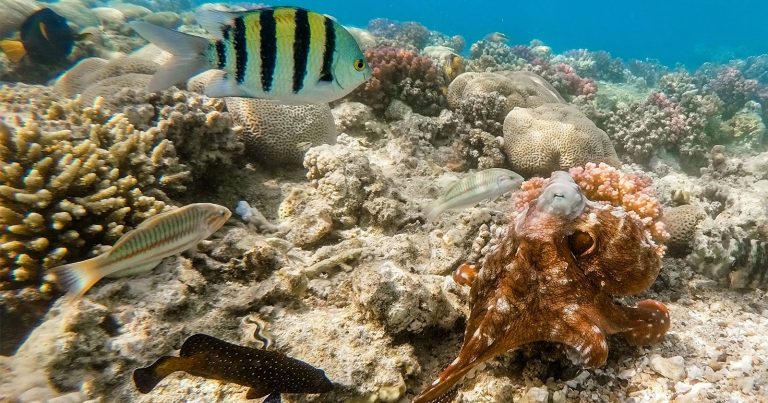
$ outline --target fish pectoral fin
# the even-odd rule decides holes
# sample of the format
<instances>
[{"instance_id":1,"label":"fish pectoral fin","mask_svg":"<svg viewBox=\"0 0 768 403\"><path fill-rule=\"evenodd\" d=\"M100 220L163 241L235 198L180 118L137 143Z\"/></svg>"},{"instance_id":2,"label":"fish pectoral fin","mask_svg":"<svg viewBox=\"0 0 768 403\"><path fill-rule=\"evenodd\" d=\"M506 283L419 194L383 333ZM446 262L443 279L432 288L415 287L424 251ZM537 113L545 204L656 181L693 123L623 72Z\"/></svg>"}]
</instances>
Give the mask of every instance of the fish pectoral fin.
<instances>
[{"instance_id":1,"label":"fish pectoral fin","mask_svg":"<svg viewBox=\"0 0 768 403\"><path fill-rule=\"evenodd\" d=\"M93 40L95 39L95 35L93 33L87 32L85 33L78 34L75 38L75 41L80 41Z\"/></svg>"},{"instance_id":2,"label":"fish pectoral fin","mask_svg":"<svg viewBox=\"0 0 768 403\"><path fill-rule=\"evenodd\" d=\"M261 403L281 403L281 394L278 392L272 392L272 393L267 396L267 398Z\"/></svg>"},{"instance_id":3,"label":"fish pectoral fin","mask_svg":"<svg viewBox=\"0 0 768 403\"><path fill-rule=\"evenodd\" d=\"M243 12L231 12L212 10L201 10L196 13L195 18L198 23L213 37L217 40L223 39L223 33L222 33L226 26L234 26L234 19L243 15Z\"/></svg>"},{"instance_id":4,"label":"fish pectoral fin","mask_svg":"<svg viewBox=\"0 0 768 403\"><path fill-rule=\"evenodd\" d=\"M22 58L26 55L26 49L21 41L9 40L2 40L0 43L0 50L5 53L8 58L11 62L16 63L20 62Z\"/></svg>"},{"instance_id":5,"label":"fish pectoral fin","mask_svg":"<svg viewBox=\"0 0 768 403\"><path fill-rule=\"evenodd\" d=\"M270 395L265 401L269 400L271 391L262 387L252 387L248 389L246 395L246 399L254 399L261 398L265 396ZM280 394L276 392L279 400Z\"/></svg>"},{"instance_id":6,"label":"fish pectoral fin","mask_svg":"<svg viewBox=\"0 0 768 403\"><path fill-rule=\"evenodd\" d=\"M241 97L254 98L241 88L232 80L226 76L214 77L204 89L204 95L211 97Z\"/></svg>"},{"instance_id":7,"label":"fish pectoral fin","mask_svg":"<svg viewBox=\"0 0 768 403\"><path fill-rule=\"evenodd\" d=\"M156 267L160 263L162 259L154 261L144 264L123 270L105 276L111 278L116 278L135 275L141 274L149 271Z\"/></svg>"}]
</instances>

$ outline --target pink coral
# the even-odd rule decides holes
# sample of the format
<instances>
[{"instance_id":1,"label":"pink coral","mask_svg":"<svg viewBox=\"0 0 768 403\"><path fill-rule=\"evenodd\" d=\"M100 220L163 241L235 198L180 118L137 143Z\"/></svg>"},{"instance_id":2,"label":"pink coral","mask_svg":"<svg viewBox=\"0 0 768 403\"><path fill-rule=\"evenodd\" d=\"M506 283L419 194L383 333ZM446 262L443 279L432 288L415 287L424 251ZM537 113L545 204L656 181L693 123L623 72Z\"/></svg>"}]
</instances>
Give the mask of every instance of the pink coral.
<instances>
[{"instance_id":1,"label":"pink coral","mask_svg":"<svg viewBox=\"0 0 768 403\"><path fill-rule=\"evenodd\" d=\"M605 163L588 163L583 167L575 167L570 169L570 174L589 200L606 203L613 206L622 207L628 212L641 220L654 241L662 245L669 237L664 225L661 220L662 214L662 205L654 195L650 178L639 173L624 173ZM547 180L539 177L535 177L523 183L515 199L515 208L520 212L533 200L537 199L547 184Z\"/></svg>"},{"instance_id":2,"label":"pink coral","mask_svg":"<svg viewBox=\"0 0 768 403\"><path fill-rule=\"evenodd\" d=\"M381 113L395 99L399 99L413 108L416 112L433 115L438 114L445 104L444 89L445 83L442 75L433 61L429 58L409 49L389 46L379 46L366 50L365 56L373 71L373 77L352 93L351 97L367 104Z\"/></svg>"}]
</instances>

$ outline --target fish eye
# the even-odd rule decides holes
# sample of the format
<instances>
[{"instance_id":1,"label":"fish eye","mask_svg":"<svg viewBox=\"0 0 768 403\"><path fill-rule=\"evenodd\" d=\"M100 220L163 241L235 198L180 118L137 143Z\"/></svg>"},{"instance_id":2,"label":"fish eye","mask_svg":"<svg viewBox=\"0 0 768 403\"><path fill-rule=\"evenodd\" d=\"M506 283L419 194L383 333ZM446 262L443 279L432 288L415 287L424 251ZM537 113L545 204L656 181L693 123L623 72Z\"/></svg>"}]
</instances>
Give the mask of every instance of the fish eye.
<instances>
[{"instance_id":1,"label":"fish eye","mask_svg":"<svg viewBox=\"0 0 768 403\"><path fill-rule=\"evenodd\" d=\"M354 68L358 71L362 71L365 67L365 63L364 60L360 59L356 59L353 64Z\"/></svg>"}]
</instances>

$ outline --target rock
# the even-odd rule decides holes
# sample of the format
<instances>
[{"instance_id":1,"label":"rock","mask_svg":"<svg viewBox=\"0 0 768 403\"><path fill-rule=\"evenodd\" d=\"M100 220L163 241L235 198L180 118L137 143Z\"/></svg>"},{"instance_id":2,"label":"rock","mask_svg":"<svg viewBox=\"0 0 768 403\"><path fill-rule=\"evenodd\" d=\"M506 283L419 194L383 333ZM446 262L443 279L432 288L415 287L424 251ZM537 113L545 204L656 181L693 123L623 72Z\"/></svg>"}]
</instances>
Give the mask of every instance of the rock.
<instances>
[{"instance_id":1,"label":"rock","mask_svg":"<svg viewBox=\"0 0 768 403\"><path fill-rule=\"evenodd\" d=\"M549 393L546 387L530 387L525 393L519 401L521 403L548 403Z\"/></svg>"},{"instance_id":2,"label":"rock","mask_svg":"<svg viewBox=\"0 0 768 403\"><path fill-rule=\"evenodd\" d=\"M650 359L650 366L655 371L666 378L676 381L681 380L685 378L685 366L684 368L685 361L682 356L676 356L668 358L665 358L655 353Z\"/></svg>"}]
</instances>

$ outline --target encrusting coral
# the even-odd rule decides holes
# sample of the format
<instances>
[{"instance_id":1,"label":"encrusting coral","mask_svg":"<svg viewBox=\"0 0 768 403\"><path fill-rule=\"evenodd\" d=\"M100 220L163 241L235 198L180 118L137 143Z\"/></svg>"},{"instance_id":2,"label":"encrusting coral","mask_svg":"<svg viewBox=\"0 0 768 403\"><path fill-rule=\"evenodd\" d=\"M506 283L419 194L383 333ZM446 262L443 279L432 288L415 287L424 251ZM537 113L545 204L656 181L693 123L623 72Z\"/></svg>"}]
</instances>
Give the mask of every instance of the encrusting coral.
<instances>
[{"instance_id":1,"label":"encrusting coral","mask_svg":"<svg viewBox=\"0 0 768 403\"><path fill-rule=\"evenodd\" d=\"M514 108L504 120L504 149L512 170L526 176L538 175L547 176L554 171L583 165L589 162L604 162L615 166L619 164L619 159L608 136L591 121L577 107L567 104L547 104L534 108Z\"/></svg>"}]
</instances>

